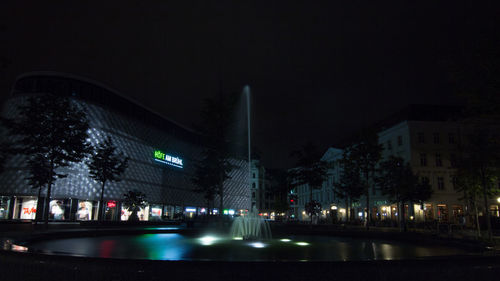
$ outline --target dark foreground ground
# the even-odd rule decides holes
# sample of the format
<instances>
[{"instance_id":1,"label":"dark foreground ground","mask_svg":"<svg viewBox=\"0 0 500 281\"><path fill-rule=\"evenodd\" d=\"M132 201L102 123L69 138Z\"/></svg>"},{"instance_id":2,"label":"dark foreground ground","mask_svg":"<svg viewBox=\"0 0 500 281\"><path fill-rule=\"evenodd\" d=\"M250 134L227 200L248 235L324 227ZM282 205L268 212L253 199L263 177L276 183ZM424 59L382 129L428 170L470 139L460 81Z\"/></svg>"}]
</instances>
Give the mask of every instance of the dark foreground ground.
<instances>
[{"instance_id":1,"label":"dark foreground ground","mask_svg":"<svg viewBox=\"0 0 500 281\"><path fill-rule=\"evenodd\" d=\"M0 280L15 280L19 281L38 280L69 280L74 281L123 280L231 280L371 280L496 280L500 275L500 257L497 253L493 252L468 256L460 256L414 260L325 262L223 262L201 261L167 261L127 260L55 256L30 253L21 253L1 250L0 255ZM11 236L12 232L2 234ZM26 233L25 229L17 234ZM378 232L372 232L376 237Z\"/></svg>"},{"instance_id":2,"label":"dark foreground ground","mask_svg":"<svg viewBox=\"0 0 500 281\"><path fill-rule=\"evenodd\" d=\"M208 262L137 261L127 260L94 259L71 257L48 256L5 252L1 254L0 275L0 280L70 280L74 281L105 280L255 280L429 280L494 280L500 276L500 259L496 257L476 257L472 258L460 257L441 259L398 261L335 262Z\"/></svg>"}]
</instances>

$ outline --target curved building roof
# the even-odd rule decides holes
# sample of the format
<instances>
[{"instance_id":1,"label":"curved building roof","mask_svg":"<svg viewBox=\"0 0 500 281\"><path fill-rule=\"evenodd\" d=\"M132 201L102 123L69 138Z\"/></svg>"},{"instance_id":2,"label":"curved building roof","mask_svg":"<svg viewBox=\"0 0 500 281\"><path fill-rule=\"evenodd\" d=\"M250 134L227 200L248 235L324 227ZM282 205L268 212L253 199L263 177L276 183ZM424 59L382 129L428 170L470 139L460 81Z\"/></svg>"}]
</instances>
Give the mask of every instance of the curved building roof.
<instances>
[{"instance_id":1,"label":"curved building roof","mask_svg":"<svg viewBox=\"0 0 500 281\"><path fill-rule=\"evenodd\" d=\"M112 88L97 81L76 75L50 71L38 71L36 72L30 72L20 75L16 80L11 91L12 96L23 94L38 93L50 93L56 95L76 98L81 100L99 105L103 107L120 113L124 115L144 122L172 134L186 137L192 140L199 140L202 135L187 127L167 118L132 99L124 96Z\"/></svg>"}]
</instances>

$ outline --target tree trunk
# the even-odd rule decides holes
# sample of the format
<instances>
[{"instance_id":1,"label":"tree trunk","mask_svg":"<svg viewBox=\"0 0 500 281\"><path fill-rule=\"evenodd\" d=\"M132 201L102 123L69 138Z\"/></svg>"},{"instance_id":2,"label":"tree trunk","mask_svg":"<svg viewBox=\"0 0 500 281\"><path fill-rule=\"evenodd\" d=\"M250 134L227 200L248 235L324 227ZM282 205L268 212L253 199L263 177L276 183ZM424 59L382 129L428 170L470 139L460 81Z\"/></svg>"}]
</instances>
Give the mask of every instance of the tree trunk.
<instances>
[{"instance_id":1,"label":"tree trunk","mask_svg":"<svg viewBox=\"0 0 500 281\"><path fill-rule=\"evenodd\" d=\"M102 184L101 190L100 201L98 212L98 221L102 222L104 217L104 201L103 196L104 198L105 180Z\"/></svg>"},{"instance_id":2,"label":"tree trunk","mask_svg":"<svg viewBox=\"0 0 500 281\"><path fill-rule=\"evenodd\" d=\"M349 199L347 195L346 198L345 202L346 206L346 222L349 222Z\"/></svg>"},{"instance_id":3,"label":"tree trunk","mask_svg":"<svg viewBox=\"0 0 500 281\"><path fill-rule=\"evenodd\" d=\"M487 189L485 176L483 174L482 178L483 192L483 200L485 211L486 222L488 234L488 239L491 243L492 239L492 228L491 223L490 212L488 204L487 193Z\"/></svg>"},{"instance_id":4,"label":"tree trunk","mask_svg":"<svg viewBox=\"0 0 500 281\"><path fill-rule=\"evenodd\" d=\"M222 216L223 214L223 203L224 185L223 176L221 173L220 178L219 189L220 201L219 212L219 216Z\"/></svg>"},{"instance_id":5,"label":"tree trunk","mask_svg":"<svg viewBox=\"0 0 500 281\"><path fill-rule=\"evenodd\" d=\"M474 201L475 217L475 221L477 228L477 238L478 240L481 236L481 233L479 219L477 204Z\"/></svg>"},{"instance_id":6,"label":"tree trunk","mask_svg":"<svg viewBox=\"0 0 500 281\"><path fill-rule=\"evenodd\" d=\"M370 213L370 199L369 201L370 195L370 187L368 182L369 176L367 171L365 175L365 176L367 192L366 193L366 230L369 230L370 218L371 220Z\"/></svg>"},{"instance_id":7,"label":"tree trunk","mask_svg":"<svg viewBox=\"0 0 500 281\"><path fill-rule=\"evenodd\" d=\"M313 200L313 190L311 186L309 186L310 192L310 201L308 202L312 202ZM312 226L313 223L313 214L312 212L308 215L310 215L310 222Z\"/></svg>"},{"instance_id":8,"label":"tree trunk","mask_svg":"<svg viewBox=\"0 0 500 281\"><path fill-rule=\"evenodd\" d=\"M47 197L45 203L44 218L45 216L44 221L45 227L48 228L48 224L50 209L50 203L52 182L54 171L54 166L53 155L50 159L50 180L48 184L47 185Z\"/></svg>"},{"instance_id":9,"label":"tree trunk","mask_svg":"<svg viewBox=\"0 0 500 281\"><path fill-rule=\"evenodd\" d=\"M403 200L401 203L401 214L400 212L401 218L401 228L403 232L407 232L406 220L405 215L405 203Z\"/></svg>"},{"instance_id":10,"label":"tree trunk","mask_svg":"<svg viewBox=\"0 0 500 281\"><path fill-rule=\"evenodd\" d=\"M35 214L35 224L38 224L38 222L43 220L43 216L45 212L44 213L44 209L42 209L40 213L40 210L37 210ZM38 188L37 206L37 207L40 206L41 196L41 187ZM46 205L43 202L42 206Z\"/></svg>"},{"instance_id":11,"label":"tree trunk","mask_svg":"<svg viewBox=\"0 0 500 281\"><path fill-rule=\"evenodd\" d=\"M48 228L48 224L50 209L50 200L52 183L50 181L47 186L47 197L45 201L44 218L44 223L46 228Z\"/></svg>"}]
</instances>

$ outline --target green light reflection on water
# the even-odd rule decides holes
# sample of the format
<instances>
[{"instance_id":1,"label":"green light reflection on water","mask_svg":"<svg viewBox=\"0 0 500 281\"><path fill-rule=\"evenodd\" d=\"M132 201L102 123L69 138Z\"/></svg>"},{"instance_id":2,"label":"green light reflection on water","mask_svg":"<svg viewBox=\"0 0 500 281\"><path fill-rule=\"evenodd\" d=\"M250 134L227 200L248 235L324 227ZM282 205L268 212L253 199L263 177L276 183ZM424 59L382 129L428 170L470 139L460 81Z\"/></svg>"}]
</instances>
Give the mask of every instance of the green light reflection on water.
<instances>
[{"instance_id":1,"label":"green light reflection on water","mask_svg":"<svg viewBox=\"0 0 500 281\"><path fill-rule=\"evenodd\" d=\"M156 260L182 260L185 256L191 249L190 245L185 242L187 240L182 235L175 233L161 233L157 234L143 234L137 237L135 240L136 245L142 250L147 259Z\"/></svg>"}]
</instances>

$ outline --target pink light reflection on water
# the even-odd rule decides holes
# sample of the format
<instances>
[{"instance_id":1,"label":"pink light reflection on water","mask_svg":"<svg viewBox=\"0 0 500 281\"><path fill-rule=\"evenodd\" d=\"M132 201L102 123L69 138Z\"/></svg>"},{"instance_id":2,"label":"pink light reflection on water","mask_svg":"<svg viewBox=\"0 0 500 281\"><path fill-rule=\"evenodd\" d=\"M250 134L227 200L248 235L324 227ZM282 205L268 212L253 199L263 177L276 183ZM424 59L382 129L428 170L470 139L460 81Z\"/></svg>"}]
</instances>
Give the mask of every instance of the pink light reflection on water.
<instances>
[{"instance_id":1,"label":"pink light reflection on water","mask_svg":"<svg viewBox=\"0 0 500 281\"><path fill-rule=\"evenodd\" d=\"M13 244L11 246L11 250L18 252L27 252L28 250L28 248L26 247Z\"/></svg>"},{"instance_id":2,"label":"pink light reflection on water","mask_svg":"<svg viewBox=\"0 0 500 281\"><path fill-rule=\"evenodd\" d=\"M105 240L101 242L99 246L99 257L106 258L111 258L115 247L116 241L114 240Z\"/></svg>"}]
</instances>

